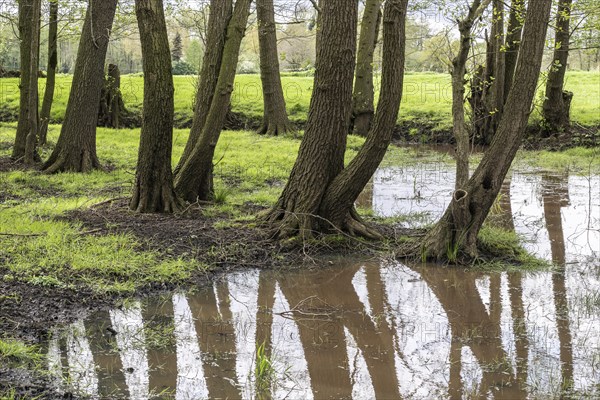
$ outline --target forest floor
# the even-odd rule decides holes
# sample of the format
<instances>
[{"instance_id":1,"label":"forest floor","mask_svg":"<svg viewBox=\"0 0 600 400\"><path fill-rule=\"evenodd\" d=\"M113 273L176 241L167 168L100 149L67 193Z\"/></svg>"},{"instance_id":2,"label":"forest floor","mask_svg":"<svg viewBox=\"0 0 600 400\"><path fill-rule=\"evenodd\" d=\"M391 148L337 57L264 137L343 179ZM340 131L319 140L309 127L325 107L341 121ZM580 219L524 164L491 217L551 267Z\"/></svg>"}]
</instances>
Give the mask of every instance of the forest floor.
<instances>
[{"instance_id":1,"label":"forest floor","mask_svg":"<svg viewBox=\"0 0 600 400\"><path fill-rule=\"evenodd\" d=\"M369 208L359 210L369 222L378 226L388 238L387 242L376 244L337 235L326 236L310 242L279 242L271 240L267 231L261 227L257 215L276 201L291 170L300 142L299 137L262 137L250 132L224 132L217 148L215 175L216 199L214 203L193 204L184 212L175 216L135 214L128 209L128 197L133 183L140 130L98 130L98 156L108 166L105 170L82 174L44 175L36 169L27 169L9 160L16 124L0 124L0 333L0 364L18 368L0 367L0 397L20 380L19 390L32 396L43 393L46 387L43 377L31 373L39 364L39 344L44 342L51 327L72 321L92 311L116 305L127 297L156 295L161 292L203 284L223 273L240 268L285 268L314 266L316 257L343 252L377 256L393 256L394 246L410 235L419 235L423 231L401 229L399 223L405 216L384 219L376 217ZM598 149L573 148L562 152L520 152L520 160L533 168L583 170L600 168ZM426 162L453 163L450 153L428 151L422 147L394 147L387 154L382 166L400 166ZM187 138L187 131L176 130L174 140L174 163L178 159ZM363 139L349 136L346 160L352 159L363 143ZM52 125L49 134L50 145L42 150L42 158L46 158L58 136L60 126ZM501 237L515 248L519 246L518 238L493 234L486 237Z\"/></svg>"}]
</instances>

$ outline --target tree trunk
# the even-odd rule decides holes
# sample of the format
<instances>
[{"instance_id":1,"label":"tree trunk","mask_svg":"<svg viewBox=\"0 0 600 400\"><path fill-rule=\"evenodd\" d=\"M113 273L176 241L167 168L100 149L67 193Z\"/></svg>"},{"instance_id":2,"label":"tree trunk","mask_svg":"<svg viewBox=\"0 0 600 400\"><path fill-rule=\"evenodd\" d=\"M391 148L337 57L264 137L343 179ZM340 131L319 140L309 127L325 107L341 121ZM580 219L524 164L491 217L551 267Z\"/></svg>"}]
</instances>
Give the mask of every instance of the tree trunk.
<instances>
[{"instance_id":1,"label":"tree trunk","mask_svg":"<svg viewBox=\"0 0 600 400\"><path fill-rule=\"evenodd\" d=\"M123 117L126 117L127 113L122 97L120 89L121 81L121 74L118 66L114 64L108 64L108 70L107 77L103 85L98 116L98 126L109 127L115 129L119 129L121 125L121 121Z\"/></svg>"},{"instance_id":2,"label":"tree trunk","mask_svg":"<svg viewBox=\"0 0 600 400\"><path fill-rule=\"evenodd\" d=\"M98 117L98 111L104 77L104 66L109 39L118 0L89 1L80 41L72 85L61 133L56 146L48 161L44 165L44 172L51 173L64 171L85 172L101 167L96 154L96 129Z\"/></svg>"},{"instance_id":3,"label":"tree trunk","mask_svg":"<svg viewBox=\"0 0 600 400\"><path fill-rule=\"evenodd\" d=\"M553 59L553 65L549 73L546 85L545 100L543 104L543 118L545 123L544 132L544 136L548 137L565 131L570 124L570 102L573 94L569 92L564 92L564 84L569 52L570 30L570 18L572 4L572 0L560 0L558 6L555 39L555 47Z\"/></svg>"},{"instance_id":4,"label":"tree trunk","mask_svg":"<svg viewBox=\"0 0 600 400\"><path fill-rule=\"evenodd\" d=\"M420 251L423 258L444 259L455 262L459 254L464 254L470 257L477 257L477 236L500 190L507 172L521 144L530 113L532 101L536 91L536 86L540 71L551 4L552 0L540 0L529 3L524 29L523 40L515 76L515 82L508 99L502 119L490 146L465 188L455 192L451 202L442 218L428 233L422 242Z\"/></svg>"},{"instance_id":5,"label":"tree trunk","mask_svg":"<svg viewBox=\"0 0 600 400\"><path fill-rule=\"evenodd\" d=\"M261 79L263 91L264 113L262 126L257 133L272 136L283 134L293 129L288 119L285 100L280 76L274 8L273 0L257 0L256 4L257 12Z\"/></svg>"},{"instance_id":6,"label":"tree trunk","mask_svg":"<svg viewBox=\"0 0 600 400\"><path fill-rule=\"evenodd\" d=\"M405 39L406 17L408 0L387 0L384 17L382 81L380 96L373 125L369 132L365 143L355 158L336 176L327 189L321 202L319 214L336 228L341 229L353 235L359 235L369 238L379 238L379 234L368 227L363 223L354 208L354 203L379 166L386 152L392 137L393 129L396 123L402 96L405 58Z\"/></svg>"},{"instance_id":7,"label":"tree trunk","mask_svg":"<svg viewBox=\"0 0 600 400\"><path fill-rule=\"evenodd\" d=\"M472 30L474 22L488 6L490 1L474 0L469 9L468 15L462 20L458 21L460 36L460 47L458 52L452 61L452 69L451 73L452 83L452 100L453 132L456 142L456 180L455 184L456 190L463 188L469 180L469 152L470 147L469 132L466 125L464 105L465 97L465 83L466 65L472 42Z\"/></svg>"},{"instance_id":8,"label":"tree trunk","mask_svg":"<svg viewBox=\"0 0 600 400\"><path fill-rule=\"evenodd\" d=\"M32 20L30 21L32 32L32 41L30 49L31 53L30 60L29 87L28 110L29 130L27 134L24 159L25 164L32 165L36 162L39 157L36 150L37 145L39 118L38 110L39 100L38 84L40 28L41 24L41 0L34 0L32 4L33 10Z\"/></svg>"},{"instance_id":9,"label":"tree trunk","mask_svg":"<svg viewBox=\"0 0 600 400\"><path fill-rule=\"evenodd\" d=\"M505 61L505 45L504 22L504 0L494 0L494 22L496 26L495 30L496 34L494 39L496 43L494 47L495 53L495 69L494 80L492 85L493 91L493 99L494 103L492 119L493 119L493 130L492 134L494 134L497 128L503 112L505 99L504 95L505 75L505 70L506 66Z\"/></svg>"},{"instance_id":10,"label":"tree trunk","mask_svg":"<svg viewBox=\"0 0 600 400\"><path fill-rule=\"evenodd\" d=\"M506 103L507 98L513 83L518 54L522 37L523 20L525 7L524 0L512 0L506 37L505 48L506 46L505 57L504 90L504 103Z\"/></svg>"},{"instance_id":11,"label":"tree trunk","mask_svg":"<svg viewBox=\"0 0 600 400\"><path fill-rule=\"evenodd\" d=\"M178 210L179 202L174 190L171 166L174 107L174 89L172 73L171 55L162 0L136 0L135 4L141 41L144 79L144 101L141 133L135 186L130 204L131 209L141 213L156 212L168 213Z\"/></svg>"},{"instance_id":12,"label":"tree trunk","mask_svg":"<svg viewBox=\"0 0 600 400\"><path fill-rule=\"evenodd\" d=\"M227 31L227 27L230 21L233 7L231 0L211 0L210 7L210 14L208 23L206 47L203 60L201 72L199 78L199 85L195 100L195 107L193 121L188 140L175 170L173 174L178 175L179 171L192 152L201 134L210 109L217 84L221 67L226 36Z\"/></svg>"},{"instance_id":13,"label":"tree trunk","mask_svg":"<svg viewBox=\"0 0 600 400\"><path fill-rule=\"evenodd\" d=\"M278 201L267 217L267 221L276 224L278 237L288 237L299 233L301 237L309 237L323 223L318 214L321 200L329 184L343 168L347 135L350 125L352 89L355 61L358 2L345 0L327 0L321 2L317 25L316 60L313 90L304 136L300 146L299 153L287 183Z\"/></svg>"},{"instance_id":14,"label":"tree trunk","mask_svg":"<svg viewBox=\"0 0 600 400\"><path fill-rule=\"evenodd\" d=\"M48 57L46 76L46 82L44 96L40 116L39 145L45 145L47 141L47 134L54 95L56 80L56 75L58 56L57 38L58 30L58 0L52 0L48 3L50 7L49 16Z\"/></svg>"},{"instance_id":15,"label":"tree trunk","mask_svg":"<svg viewBox=\"0 0 600 400\"><path fill-rule=\"evenodd\" d=\"M34 101L37 105L37 95L30 92L32 87L31 80L37 81L37 69L33 69L34 73L32 75L32 55L37 49L33 49L34 35L36 30L32 23L35 13L34 6L35 0L23 0L19 2L19 19L18 24L19 28L20 50L20 78L19 89L20 93L19 106L19 117L15 141L12 154L12 158L21 161L25 161L26 156L27 138L30 131L30 113L29 108L33 101L30 101L30 96L36 96Z\"/></svg>"},{"instance_id":16,"label":"tree trunk","mask_svg":"<svg viewBox=\"0 0 600 400\"><path fill-rule=\"evenodd\" d=\"M227 35L223 52L222 61L215 90L208 114L200 135L191 153L182 165L175 179L175 187L178 193L187 201L194 202L198 200L209 200L214 196L213 186L212 163L215 150L228 110L233 89L241 42L244 36L250 10L251 0L237 0L235 6L231 20L227 29Z\"/></svg>"},{"instance_id":17,"label":"tree trunk","mask_svg":"<svg viewBox=\"0 0 600 400\"><path fill-rule=\"evenodd\" d=\"M367 0L365 6L361 27L357 55L356 74L353 95L353 108L352 113L353 133L361 136L366 137L371 126L374 114L374 88L373 67L374 53L376 46L378 37L381 14L381 0Z\"/></svg>"}]
</instances>

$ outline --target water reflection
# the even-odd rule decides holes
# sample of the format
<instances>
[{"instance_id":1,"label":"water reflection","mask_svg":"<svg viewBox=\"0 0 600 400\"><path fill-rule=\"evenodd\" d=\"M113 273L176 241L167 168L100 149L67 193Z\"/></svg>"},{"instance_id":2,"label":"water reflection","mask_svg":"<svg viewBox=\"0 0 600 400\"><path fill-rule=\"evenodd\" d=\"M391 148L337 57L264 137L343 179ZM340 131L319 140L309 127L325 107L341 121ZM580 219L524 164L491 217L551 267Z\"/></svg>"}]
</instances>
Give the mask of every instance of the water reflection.
<instances>
[{"instance_id":1,"label":"water reflection","mask_svg":"<svg viewBox=\"0 0 600 400\"><path fill-rule=\"evenodd\" d=\"M528 249L558 265L552 272L530 273L488 273L391 262L340 259L331 266L305 271L280 273L251 270L232 274L192 294L181 293L144 303L130 302L121 309L99 314L53 334L48 344L48 368L53 376L62 377L61 387L92 398L173 398L180 399L229 398L322 399L326 398L381 399L468 398L519 399L523 398L600 397L600 231L600 188L600 177L580 177L515 173L504 186L499 208L512 214L502 216L503 225L526 236ZM257 349L262 343L275 371L266 377L257 375ZM375 181L372 200L374 206L391 200L391 189L378 188L378 179L389 175L381 174ZM446 188L441 181L433 191L444 196L428 204L443 205ZM412 198L429 196L428 188L415 184ZM409 193L395 193L394 207L410 198ZM421 210L418 201L409 210Z\"/></svg>"}]
</instances>

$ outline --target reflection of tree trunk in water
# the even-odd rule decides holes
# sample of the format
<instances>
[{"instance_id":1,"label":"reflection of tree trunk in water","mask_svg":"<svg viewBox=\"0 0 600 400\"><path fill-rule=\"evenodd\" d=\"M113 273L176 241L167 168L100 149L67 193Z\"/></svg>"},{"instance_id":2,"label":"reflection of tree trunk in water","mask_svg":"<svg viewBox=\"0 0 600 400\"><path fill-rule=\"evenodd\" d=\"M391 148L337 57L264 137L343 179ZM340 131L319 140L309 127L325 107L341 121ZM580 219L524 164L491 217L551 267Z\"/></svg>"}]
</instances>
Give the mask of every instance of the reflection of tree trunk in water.
<instances>
[{"instance_id":1,"label":"reflection of tree trunk in water","mask_svg":"<svg viewBox=\"0 0 600 400\"><path fill-rule=\"evenodd\" d=\"M261 271L259 275L258 293L258 297L257 301L258 305L256 332L256 346L258 347L264 343L264 354L267 359L273 361L272 354L272 332L273 316L272 312L275 298L275 280L272 276L268 276L265 272ZM258 392L256 397L259 399L269 397L269 392L263 393Z\"/></svg>"},{"instance_id":2,"label":"reflection of tree trunk in water","mask_svg":"<svg viewBox=\"0 0 600 400\"><path fill-rule=\"evenodd\" d=\"M524 398L527 392L526 388L528 373L529 339L527 333L526 324L525 309L523 301L522 274L521 272L508 273L509 300L510 299L513 328L515 340L516 356L517 384Z\"/></svg>"},{"instance_id":3,"label":"reflection of tree trunk in water","mask_svg":"<svg viewBox=\"0 0 600 400\"><path fill-rule=\"evenodd\" d=\"M225 280L215 283L218 299L213 288L207 288L196 295L190 297L189 302L192 311L201 312L201 315L197 314L195 324L201 351L205 356L203 364L208 390L211 398L231 398L234 392L236 398L242 397L239 390L234 384L237 380L236 371L236 356L230 356L224 357L224 355L236 355L236 342L234 326L232 324L232 316L229 306L229 293L227 284Z\"/></svg>"},{"instance_id":4,"label":"reflection of tree trunk in water","mask_svg":"<svg viewBox=\"0 0 600 400\"><path fill-rule=\"evenodd\" d=\"M176 388L178 372L177 367L177 359L176 344L171 340L167 340L159 349L153 350L154 356L153 360L160 360L160 366L152 366L149 376L149 388L151 393L160 393L167 388ZM153 302L148 302L142 310L143 319L147 330L150 326L158 328L158 332L164 332L161 328L173 326L174 316L173 303L168 299L157 304Z\"/></svg>"},{"instance_id":5,"label":"reflection of tree trunk in water","mask_svg":"<svg viewBox=\"0 0 600 400\"><path fill-rule=\"evenodd\" d=\"M490 283L490 303L489 312L491 321L494 326L500 326L501 322L502 305L501 286L501 275L496 273L489 275Z\"/></svg>"},{"instance_id":6,"label":"reflection of tree trunk in water","mask_svg":"<svg viewBox=\"0 0 600 400\"><path fill-rule=\"evenodd\" d=\"M511 203L511 182L508 178L502 185L500 193L500 198L499 203L501 212L500 217L499 225L503 228L511 232L515 232L515 228Z\"/></svg>"},{"instance_id":7,"label":"reflection of tree trunk in water","mask_svg":"<svg viewBox=\"0 0 600 400\"><path fill-rule=\"evenodd\" d=\"M566 263L564 235L561 216L561 207L568 205L569 200L568 185L568 177L543 176L542 181L542 192L545 221L549 236L553 263L559 268L552 274L553 293L556 317L556 321L560 345L560 355L562 378L561 389L567 391L573 386L573 369L572 336L569 323L569 312L566 285Z\"/></svg>"},{"instance_id":8,"label":"reflection of tree trunk in water","mask_svg":"<svg viewBox=\"0 0 600 400\"><path fill-rule=\"evenodd\" d=\"M461 360L462 352L462 346L459 340L453 337L450 344L450 353L449 357L450 367L449 396L450 400L458 400L463 398L463 387L461 374L462 364Z\"/></svg>"},{"instance_id":9,"label":"reflection of tree trunk in water","mask_svg":"<svg viewBox=\"0 0 600 400\"><path fill-rule=\"evenodd\" d=\"M394 366L394 357L392 336L381 333L369 318L364 318L364 307L357 295L351 282L358 269L358 265L354 267L349 266L333 273L329 272L326 276L319 272L306 275L305 281L288 281L284 278L280 280L281 289L292 307L312 296L320 303L316 307L344 305L343 321L355 340L365 359L374 390L377 398L400 399L399 388ZM303 344L315 398L352 398L352 384L348 371L348 361L344 328L340 320L309 318L305 319L296 318L300 331L300 337ZM373 356L373 349L379 352ZM320 340L325 341L318 346ZM324 311L311 311L319 313Z\"/></svg>"},{"instance_id":10,"label":"reflection of tree trunk in water","mask_svg":"<svg viewBox=\"0 0 600 400\"><path fill-rule=\"evenodd\" d=\"M441 270L437 268L423 268L418 271L442 305L446 313L451 328L453 341L462 341L469 346L483 371L480 393L492 392L495 398L501 398L518 399L525 398L518 388L514 381L514 376L510 368L510 362L500 340L500 321L491 318L480 298L475 282L476 275L458 271L448 270Z\"/></svg>"}]
</instances>

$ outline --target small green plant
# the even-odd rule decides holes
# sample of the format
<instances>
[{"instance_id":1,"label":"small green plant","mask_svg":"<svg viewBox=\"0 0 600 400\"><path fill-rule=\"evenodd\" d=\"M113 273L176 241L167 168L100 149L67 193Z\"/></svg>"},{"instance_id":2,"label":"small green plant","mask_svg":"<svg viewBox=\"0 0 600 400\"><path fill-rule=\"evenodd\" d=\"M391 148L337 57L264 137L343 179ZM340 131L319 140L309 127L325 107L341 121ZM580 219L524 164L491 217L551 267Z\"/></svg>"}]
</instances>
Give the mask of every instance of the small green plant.
<instances>
[{"instance_id":1,"label":"small green plant","mask_svg":"<svg viewBox=\"0 0 600 400\"><path fill-rule=\"evenodd\" d=\"M270 357L266 354L265 349L265 341L257 347L256 352L256 365L255 369L256 389L259 395L264 394L269 392L274 380L275 376L275 370L272 364Z\"/></svg>"},{"instance_id":2,"label":"small green plant","mask_svg":"<svg viewBox=\"0 0 600 400\"><path fill-rule=\"evenodd\" d=\"M216 204L225 204L228 200L231 194L231 190L225 187L219 187L214 191L214 195L213 199Z\"/></svg>"}]
</instances>

